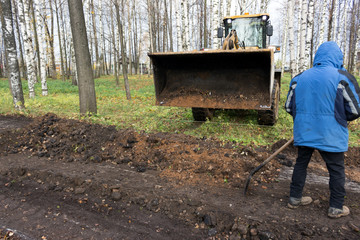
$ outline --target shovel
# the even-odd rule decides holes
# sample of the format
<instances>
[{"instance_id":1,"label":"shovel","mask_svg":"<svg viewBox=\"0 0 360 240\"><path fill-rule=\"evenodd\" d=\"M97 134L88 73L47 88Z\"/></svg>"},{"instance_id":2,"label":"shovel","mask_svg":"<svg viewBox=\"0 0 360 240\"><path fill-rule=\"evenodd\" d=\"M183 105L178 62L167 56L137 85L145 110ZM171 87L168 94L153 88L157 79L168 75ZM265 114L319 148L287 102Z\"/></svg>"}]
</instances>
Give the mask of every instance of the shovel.
<instances>
[{"instance_id":1,"label":"shovel","mask_svg":"<svg viewBox=\"0 0 360 240\"><path fill-rule=\"evenodd\" d=\"M289 145L293 142L294 138L293 137L281 147L269 157L262 163L251 171L247 179L245 186L244 195L246 195L250 181L253 175L258 171L265 165L269 162L277 155L282 151Z\"/></svg>"}]
</instances>

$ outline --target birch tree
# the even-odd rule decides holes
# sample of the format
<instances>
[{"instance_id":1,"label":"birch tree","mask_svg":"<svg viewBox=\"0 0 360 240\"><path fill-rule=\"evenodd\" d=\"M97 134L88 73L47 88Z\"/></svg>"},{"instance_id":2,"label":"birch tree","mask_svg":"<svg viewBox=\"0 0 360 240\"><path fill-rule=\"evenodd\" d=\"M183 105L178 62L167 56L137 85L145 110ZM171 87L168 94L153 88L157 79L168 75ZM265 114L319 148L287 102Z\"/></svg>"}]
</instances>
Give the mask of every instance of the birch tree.
<instances>
[{"instance_id":1,"label":"birch tree","mask_svg":"<svg viewBox=\"0 0 360 240\"><path fill-rule=\"evenodd\" d=\"M290 0L289 3L288 12L288 16L289 20L288 21L289 39L290 60L290 64L291 78L293 78L296 74L296 66L295 53L294 41L295 43L294 36L294 20L293 22L294 8L295 0Z\"/></svg>"},{"instance_id":2,"label":"birch tree","mask_svg":"<svg viewBox=\"0 0 360 240\"><path fill-rule=\"evenodd\" d=\"M114 73L116 86L118 87L120 86L118 70L119 63L118 52L118 45L116 39L118 39L117 35L117 31L115 31L114 20L114 15L112 6L110 6L111 25L112 36L113 52L114 52L113 56L113 60L114 64L113 63L114 69Z\"/></svg>"},{"instance_id":3,"label":"birch tree","mask_svg":"<svg viewBox=\"0 0 360 240\"><path fill-rule=\"evenodd\" d=\"M96 16L95 12L94 1L92 0L90 2L90 14L92 22L93 34L94 43L95 55L96 64L95 73L95 78L99 78L100 76L100 64L99 51L97 34L96 23Z\"/></svg>"},{"instance_id":4,"label":"birch tree","mask_svg":"<svg viewBox=\"0 0 360 240\"><path fill-rule=\"evenodd\" d=\"M68 4L70 16L71 28L75 53L76 61L76 66L78 74L78 85L79 91L80 109L80 113L84 114L91 113L97 113L96 97L95 90L95 86L94 82L92 69L91 65L90 56L86 31L85 21L83 9L82 0L68 0Z\"/></svg>"},{"instance_id":5,"label":"birch tree","mask_svg":"<svg viewBox=\"0 0 360 240\"><path fill-rule=\"evenodd\" d=\"M301 22L300 41L299 63L299 72L302 72L306 70L306 64L305 57L306 45L305 38L306 40L307 21L307 1L303 0L302 2L301 11Z\"/></svg>"},{"instance_id":6,"label":"birch tree","mask_svg":"<svg viewBox=\"0 0 360 240\"><path fill-rule=\"evenodd\" d=\"M232 1L230 0L226 0L226 15L229 16L230 16L231 12L230 13L231 9L231 5Z\"/></svg>"},{"instance_id":7,"label":"birch tree","mask_svg":"<svg viewBox=\"0 0 360 240\"><path fill-rule=\"evenodd\" d=\"M19 54L19 63L20 73L20 77L26 77L25 72L26 74L25 65L23 51L22 43L21 38L21 33L19 25L18 16L17 2L14 0L12 0L12 11L14 22L15 27L17 34L17 40L18 44L17 46Z\"/></svg>"},{"instance_id":8,"label":"birch tree","mask_svg":"<svg viewBox=\"0 0 360 240\"><path fill-rule=\"evenodd\" d=\"M186 51L189 50L190 41L189 36L189 29L188 10L188 1L186 0L181 0L181 13L182 19L181 17L182 27L182 34L181 34L183 38L182 45L182 50Z\"/></svg>"},{"instance_id":9,"label":"birch tree","mask_svg":"<svg viewBox=\"0 0 360 240\"><path fill-rule=\"evenodd\" d=\"M122 69L124 81L126 96L127 100L131 100L131 96L129 82L127 72L127 62L126 51L125 47L126 47L124 40L123 22L121 18L120 17L120 11L119 0L115 0L116 19L117 19L118 32L120 40L121 53L122 65ZM124 0L121 0L121 4L123 10L124 8Z\"/></svg>"},{"instance_id":10,"label":"birch tree","mask_svg":"<svg viewBox=\"0 0 360 240\"><path fill-rule=\"evenodd\" d=\"M328 34L327 39L328 41L332 41L333 39L333 21L334 17L335 1L337 0L331 0L330 10L329 11L328 28Z\"/></svg>"},{"instance_id":11,"label":"birch tree","mask_svg":"<svg viewBox=\"0 0 360 240\"><path fill-rule=\"evenodd\" d=\"M289 1L286 5L285 9L286 13L285 22L285 26L283 29L282 43L281 52L281 73L283 76L284 72L284 68L286 60L286 55L287 47L286 49L287 43L288 32L289 18ZM291 19L290 21L292 21Z\"/></svg>"},{"instance_id":12,"label":"birch tree","mask_svg":"<svg viewBox=\"0 0 360 240\"><path fill-rule=\"evenodd\" d=\"M29 92L29 97L34 99L35 95L35 91L34 86L36 82L35 57L34 57L32 37L30 17L29 12L30 8L29 1L31 0L19 0L19 8L18 6L19 13L19 17L21 25L21 31L23 36L24 42L25 58L27 69L27 73Z\"/></svg>"},{"instance_id":13,"label":"birch tree","mask_svg":"<svg viewBox=\"0 0 360 240\"><path fill-rule=\"evenodd\" d=\"M323 0L321 5L321 9L320 18L321 19L320 28L318 36L319 36L318 46L322 44L324 42L325 26L326 13L327 5L328 0Z\"/></svg>"},{"instance_id":14,"label":"birch tree","mask_svg":"<svg viewBox=\"0 0 360 240\"><path fill-rule=\"evenodd\" d=\"M219 49L220 47L220 40L217 36L217 31L218 31L220 15L219 14L219 0L213 0L213 6L212 4L213 9L212 24L212 49Z\"/></svg>"},{"instance_id":15,"label":"birch tree","mask_svg":"<svg viewBox=\"0 0 360 240\"><path fill-rule=\"evenodd\" d=\"M180 8L177 8L176 13L175 11L176 19L176 24L177 36L176 34L177 42L177 47L178 51L183 51L183 40L181 32L181 17Z\"/></svg>"},{"instance_id":16,"label":"birch tree","mask_svg":"<svg viewBox=\"0 0 360 240\"><path fill-rule=\"evenodd\" d=\"M309 68L310 62L310 53L312 49L313 32L314 10L314 0L309 0L308 2L309 6L308 7L308 11L306 25L307 32L306 33L305 47L304 62L303 61L304 66L302 68L303 71Z\"/></svg>"},{"instance_id":17,"label":"birch tree","mask_svg":"<svg viewBox=\"0 0 360 240\"><path fill-rule=\"evenodd\" d=\"M268 8L269 0L261 0L260 12L262 13L266 13L268 10Z\"/></svg>"},{"instance_id":18,"label":"birch tree","mask_svg":"<svg viewBox=\"0 0 360 240\"><path fill-rule=\"evenodd\" d=\"M339 2L338 0L334 0L334 6L333 21L332 36L333 36L332 40L336 42L339 46L338 36L339 38L338 24Z\"/></svg>"},{"instance_id":19,"label":"birch tree","mask_svg":"<svg viewBox=\"0 0 360 240\"><path fill-rule=\"evenodd\" d=\"M343 12L341 18L341 24L340 24L342 27L342 35L341 33L342 38L340 42L340 48L341 48L344 55L344 62L346 62L347 54L346 56L347 51L346 51L347 33L347 18L348 4L347 0L344 0L343 3Z\"/></svg>"},{"instance_id":20,"label":"birch tree","mask_svg":"<svg viewBox=\"0 0 360 240\"><path fill-rule=\"evenodd\" d=\"M1 19L2 21L2 32L4 40L4 44L6 51L6 57L8 76L11 92L12 93L14 106L16 110L20 110L24 109L24 99L22 87L20 77L20 72L17 58L17 54L16 43L13 26L12 8L11 4L11 0L0 0L2 15Z\"/></svg>"},{"instance_id":21,"label":"birch tree","mask_svg":"<svg viewBox=\"0 0 360 240\"><path fill-rule=\"evenodd\" d=\"M38 38L39 47L38 52L40 59L40 77L41 81L42 93L43 96L47 96L48 94L47 82L46 75L46 47L44 25L41 15L41 4L40 0L33 0L35 13L36 21L37 24Z\"/></svg>"}]
</instances>

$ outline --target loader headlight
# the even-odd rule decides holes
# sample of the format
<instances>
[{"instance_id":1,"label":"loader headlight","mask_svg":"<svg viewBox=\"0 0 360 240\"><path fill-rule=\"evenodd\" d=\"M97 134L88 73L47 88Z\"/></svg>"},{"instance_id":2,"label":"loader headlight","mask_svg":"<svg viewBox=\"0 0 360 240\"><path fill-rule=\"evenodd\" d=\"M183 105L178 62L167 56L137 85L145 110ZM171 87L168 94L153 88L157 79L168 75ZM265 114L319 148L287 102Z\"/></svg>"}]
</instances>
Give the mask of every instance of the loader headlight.
<instances>
[{"instance_id":1,"label":"loader headlight","mask_svg":"<svg viewBox=\"0 0 360 240\"><path fill-rule=\"evenodd\" d=\"M232 23L232 20L231 19L227 19L227 23L230 24Z\"/></svg>"},{"instance_id":2,"label":"loader headlight","mask_svg":"<svg viewBox=\"0 0 360 240\"><path fill-rule=\"evenodd\" d=\"M270 16L264 15L262 17L262 21L267 21L269 17Z\"/></svg>"}]
</instances>

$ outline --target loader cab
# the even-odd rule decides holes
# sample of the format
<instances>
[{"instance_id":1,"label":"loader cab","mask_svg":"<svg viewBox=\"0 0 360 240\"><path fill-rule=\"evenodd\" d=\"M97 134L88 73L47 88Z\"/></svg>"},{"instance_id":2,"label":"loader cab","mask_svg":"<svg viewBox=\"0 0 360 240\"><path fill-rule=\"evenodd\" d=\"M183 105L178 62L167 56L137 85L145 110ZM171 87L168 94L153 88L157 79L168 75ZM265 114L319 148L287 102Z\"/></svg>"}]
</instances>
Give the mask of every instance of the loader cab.
<instances>
[{"instance_id":1,"label":"loader cab","mask_svg":"<svg viewBox=\"0 0 360 240\"><path fill-rule=\"evenodd\" d=\"M236 30L237 35L239 39L240 46L244 48L257 48L262 49L267 48L268 39L273 33L273 28L269 20L269 14L256 14L252 15L247 14L243 15L227 17L224 18L225 38L231 30Z\"/></svg>"}]
</instances>

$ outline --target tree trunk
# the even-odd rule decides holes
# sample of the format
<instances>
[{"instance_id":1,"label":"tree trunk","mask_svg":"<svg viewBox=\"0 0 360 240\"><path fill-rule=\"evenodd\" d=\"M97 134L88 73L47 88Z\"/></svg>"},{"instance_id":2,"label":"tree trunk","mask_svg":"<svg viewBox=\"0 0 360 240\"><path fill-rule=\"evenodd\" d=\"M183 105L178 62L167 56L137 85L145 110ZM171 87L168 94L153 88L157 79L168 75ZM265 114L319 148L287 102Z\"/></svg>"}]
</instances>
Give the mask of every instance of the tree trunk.
<instances>
[{"instance_id":1,"label":"tree trunk","mask_svg":"<svg viewBox=\"0 0 360 240\"><path fill-rule=\"evenodd\" d=\"M208 38L207 23L207 0L204 0L204 35L203 33L204 39L204 48L208 48Z\"/></svg>"},{"instance_id":2,"label":"tree trunk","mask_svg":"<svg viewBox=\"0 0 360 240\"><path fill-rule=\"evenodd\" d=\"M183 43L183 38L181 30L181 22L180 9L179 7L175 8L177 9L175 13L176 15L176 22L177 36L176 34L177 38L177 46L178 52L179 52L183 51L183 47L182 49Z\"/></svg>"},{"instance_id":3,"label":"tree trunk","mask_svg":"<svg viewBox=\"0 0 360 240\"><path fill-rule=\"evenodd\" d=\"M305 52L303 66L303 71L304 71L309 68L311 60L310 59L310 53L312 48L312 44L313 34L312 36L314 17L314 0L308 0L309 6L308 5L307 18L306 27L307 29L305 45Z\"/></svg>"},{"instance_id":4,"label":"tree trunk","mask_svg":"<svg viewBox=\"0 0 360 240\"><path fill-rule=\"evenodd\" d=\"M341 25L343 30L342 33L342 39L340 44L340 48L341 48L344 55L344 63L348 61L346 61L347 57L347 53L346 49L347 45L347 25L348 27L347 20L348 2L347 0L344 0L344 4L343 9L344 9L342 15L340 27Z\"/></svg>"},{"instance_id":5,"label":"tree trunk","mask_svg":"<svg viewBox=\"0 0 360 240\"><path fill-rule=\"evenodd\" d=\"M29 0L20 0L19 2L20 4L18 9L19 11L19 16L21 25L21 29L24 41L25 54L27 70L28 81L29 93L29 97L34 99L35 95L35 91L34 86L36 82L35 61L35 59L32 45L31 26L29 12L30 9Z\"/></svg>"},{"instance_id":6,"label":"tree trunk","mask_svg":"<svg viewBox=\"0 0 360 240\"><path fill-rule=\"evenodd\" d=\"M93 32L94 40L95 55L96 61L95 78L99 78L100 76L100 64L99 51L97 34L96 23L96 16L95 11L94 4L93 0L91 0L90 5L90 9L91 11Z\"/></svg>"},{"instance_id":7,"label":"tree trunk","mask_svg":"<svg viewBox=\"0 0 360 240\"><path fill-rule=\"evenodd\" d=\"M333 25L332 32L333 32L332 34L333 38L332 40L336 42L339 46L338 37L339 37L338 24L339 2L338 0L334 0L334 4L333 21Z\"/></svg>"},{"instance_id":8,"label":"tree trunk","mask_svg":"<svg viewBox=\"0 0 360 240\"><path fill-rule=\"evenodd\" d=\"M173 16L172 12L173 6L172 8L173 2L173 0L170 0L169 18L168 16L169 20L168 25L169 33L170 49L168 49L172 52L174 51L173 48L173 29L172 25L173 21L172 22Z\"/></svg>"},{"instance_id":9,"label":"tree trunk","mask_svg":"<svg viewBox=\"0 0 360 240\"><path fill-rule=\"evenodd\" d=\"M38 37L39 52L38 53L40 61L40 75L42 90L42 95L47 97L48 93L47 83L46 74L46 46L44 30L44 26L41 15L40 16L41 11L40 7L41 5L40 0L34 0L34 7L37 26L39 36Z\"/></svg>"},{"instance_id":10,"label":"tree trunk","mask_svg":"<svg viewBox=\"0 0 360 240\"><path fill-rule=\"evenodd\" d=\"M11 1L9 0L0 0L1 8L2 32L4 40L4 43L6 51L6 57L8 76L9 82L11 87L10 88L12 93L14 106L15 110L20 110L24 109L24 99L22 87L20 77L19 64L18 66L17 54L16 43L13 26L12 10Z\"/></svg>"},{"instance_id":11,"label":"tree trunk","mask_svg":"<svg viewBox=\"0 0 360 240\"><path fill-rule=\"evenodd\" d=\"M13 10L12 10L14 18L16 29L17 35L17 39L19 44L18 47L20 54L19 64L20 72L20 77L26 77L26 72L24 58L23 52L23 48L21 42L21 32L19 26L18 15L17 2L14 0L12 2Z\"/></svg>"},{"instance_id":12,"label":"tree trunk","mask_svg":"<svg viewBox=\"0 0 360 240\"><path fill-rule=\"evenodd\" d=\"M103 21L103 1L99 1L99 12L100 10L99 16L99 20L100 30L99 28L100 36L100 41L101 51L100 58L102 58L102 60L100 70L100 75L104 74L106 71L106 75L108 75L108 73L106 63L106 51L104 34Z\"/></svg>"},{"instance_id":13,"label":"tree trunk","mask_svg":"<svg viewBox=\"0 0 360 240\"><path fill-rule=\"evenodd\" d=\"M293 78L296 74L296 61L295 59L296 53L294 45L295 40L294 39L294 22L293 20L295 0L291 0L289 1L289 5L288 12L289 18L288 22L289 22L288 28L289 34L289 41L290 59L290 64L291 78Z\"/></svg>"},{"instance_id":14,"label":"tree trunk","mask_svg":"<svg viewBox=\"0 0 360 240\"><path fill-rule=\"evenodd\" d=\"M321 20L319 34L319 39L318 46L320 46L324 41L325 24L326 15L327 3L328 2L327 0L323 0L321 6L321 12L320 16Z\"/></svg>"},{"instance_id":15,"label":"tree trunk","mask_svg":"<svg viewBox=\"0 0 360 240\"><path fill-rule=\"evenodd\" d=\"M126 94L127 100L131 100L130 88L128 79L127 70L127 59L125 47L124 38L123 26L122 21L120 17L120 9L118 1L116 1L115 4L116 13L118 28L120 40L121 50L122 65L122 69L125 87ZM121 4L123 10L124 8L124 0L121 0Z\"/></svg>"},{"instance_id":16,"label":"tree trunk","mask_svg":"<svg viewBox=\"0 0 360 240\"><path fill-rule=\"evenodd\" d=\"M147 1L148 19L149 31L150 49L150 53L155 52L154 42L153 39L154 39L153 34L154 36L153 30L153 26L152 18L154 18L154 11L152 9L152 1L148 0Z\"/></svg>"},{"instance_id":17,"label":"tree trunk","mask_svg":"<svg viewBox=\"0 0 360 240\"><path fill-rule=\"evenodd\" d=\"M300 39L300 43L299 62L299 72L302 72L306 70L305 52L306 50L306 40L307 20L307 12L308 8L307 1L305 0L302 1L301 12L301 24Z\"/></svg>"},{"instance_id":18,"label":"tree trunk","mask_svg":"<svg viewBox=\"0 0 360 240\"><path fill-rule=\"evenodd\" d=\"M116 40L116 34L114 24L113 8L111 6L110 9L111 22L112 40L114 54L113 57L114 74L115 78L116 87L118 87L120 86L118 70L118 64L119 60L118 55L118 45Z\"/></svg>"},{"instance_id":19,"label":"tree trunk","mask_svg":"<svg viewBox=\"0 0 360 240\"><path fill-rule=\"evenodd\" d=\"M356 71L357 60L357 56L360 51L360 23L358 20L356 25L356 22L355 25L356 39L355 36L355 32L354 35L355 42L354 44L353 59L351 68L351 73L353 73L353 75ZM359 20L360 16L360 1L358 1L356 5L354 2L354 16L355 14L358 18ZM357 25L357 29L356 31L356 27Z\"/></svg>"},{"instance_id":20,"label":"tree trunk","mask_svg":"<svg viewBox=\"0 0 360 240\"><path fill-rule=\"evenodd\" d=\"M284 69L286 60L286 55L287 47L286 49L287 43L287 37L289 29L288 30L289 20L289 4L288 2L285 9L286 13L285 22L285 26L283 29L282 43L281 52L281 75L285 74L284 73Z\"/></svg>"},{"instance_id":21,"label":"tree trunk","mask_svg":"<svg viewBox=\"0 0 360 240\"><path fill-rule=\"evenodd\" d=\"M84 14L83 9L82 0L68 0L68 4L70 16L71 27L76 60L76 66L78 74L78 86L79 90L80 110L81 114L93 113L97 113L96 97L94 80L93 75L90 58L90 55L86 30Z\"/></svg>"},{"instance_id":22,"label":"tree trunk","mask_svg":"<svg viewBox=\"0 0 360 240\"><path fill-rule=\"evenodd\" d=\"M54 39L54 22L53 9L52 0L49 1L50 11L50 31L48 35L50 49L51 61L51 74L53 79L57 79L57 75L55 58Z\"/></svg>"},{"instance_id":23,"label":"tree trunk","mask_svg":"<svg viewBox=\"0 0 360 240\"><path fill-rule=\"evenodd\" d=\"M31 17L32 27L34 32L33 37L34 35L35 45L35 52L39 53L37 54L36 54L35 66L35 71L37 76L41 76L40 56L39 51L39 43L38 36L39 36L37 31L38 31L36 24L35 9L34 11L33 1L35 0L30 0L29 3L31 13ZM38 82L38 80L36 77L36 82Z\"/></svg>"},{"instance_id":24,"label":"tree trunk","mask_svg":"<svg viewBox=\"0 0 360 240\"><path fill-rule=\"evenodd\" d=\"M213 0L213 8L212 25L212 41L213 39L212 49L220 49L220 40L217 36L217 30L220 25L219 18L220 20L219 9L219 0Z\"/></svg>"},{"instance_id":25,"label":"tree trunk","mask_svg":"<svg viewBox=\"0 0 360 240\"><path fill-rule=\"evenodd\" d=\"M329 12L328 30L328 34L327 39L329 41L333 40L332 29L333 31L333 22L334 14L335 0L331 0L331 6Z\"/></svg>"},{"instance_id":26,"label":"tree trunk","mask_svg":"<svg viewBox=\"0 0 360 240\"><path fill-rule=\"evenodd\" d=\"M189 35L189 30L188 11L188 1L186 0L181 0L181 22L183 27L182 30L182 35L184 40L183 40L182 44L182 48L184 51L188 51L189 49L190 42Z\"/></svg>"},{"instance_id":27,"label":"tree trunk","mask_svg":"<svg viewBox=\"0 0 360 240\"><path fill-rule=\"evenodd\" d=\"M229 16L230 16L231 12L230 14L231 8L231 0L226 0L226 15Z\"/></svg>"},{"instance_id":28,"label":"tree trunk","mask_svg":"<svg viewBox=\"0 0 360 240\"><path fill-rule=\"evenodd\" d=\"M70 45L71 57L72 66L71 70L72 80L72 85L77 86L78 86L78 75L76 67L76 60L75 53L73 45L73 37L72 37Z\"/></svg>"},{"instance_id":29,"label":"tree trunk","mask_svg":"<svg viewBox=\"0 0 360 240\"><path fill-rule=\"evenodd\" d=\"M69 75L68 58L68 53L67 40L68 42L67 36L69 36L70 35L64 33L67 33L66 24L66 23L64 20L64 13L62 5L60 5L60 12L61 30L62 38L62 42L63 48L62 46L64 68L66 79L69 79Z\"/></svg>"},{"instance_id":30,"label":"tree trunk","mask_svg":"<svg viewBox=\"0 0 360 240\"><path fill-rule=\"evenodd\" d=\"M129 51L128 49L129 61L128 72L131 76L133 74L132 69L133 68L132 61L132 28L131 23L132 25L131 16L131 1L128 1L127 7L128 11L128 43Z\"/></svg>"}]
</instances>

